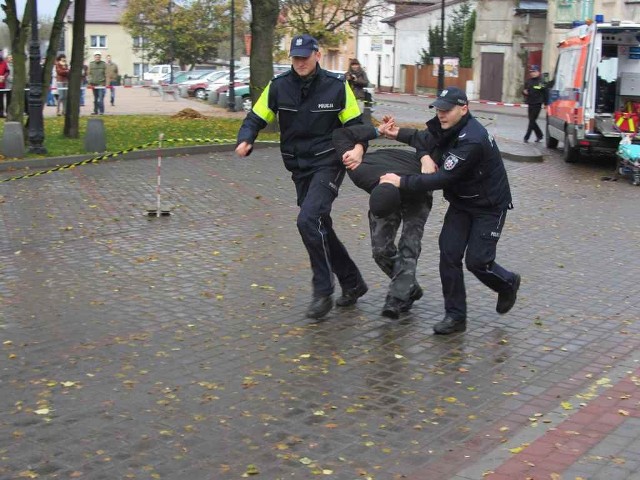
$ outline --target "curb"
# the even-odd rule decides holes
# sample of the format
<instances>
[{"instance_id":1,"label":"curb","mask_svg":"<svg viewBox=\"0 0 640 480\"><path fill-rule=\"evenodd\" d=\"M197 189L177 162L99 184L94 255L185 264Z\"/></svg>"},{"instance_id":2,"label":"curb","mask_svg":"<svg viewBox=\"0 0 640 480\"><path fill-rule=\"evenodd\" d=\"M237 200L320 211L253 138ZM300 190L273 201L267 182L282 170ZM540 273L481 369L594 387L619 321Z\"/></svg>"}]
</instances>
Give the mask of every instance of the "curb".
<instances>
[{"instance_id":1,"label":"curb","mask_svg":"<svg viewBox=\"0 0 640 480\"><path fill-rule=\"evenodd\" d=\"M63 157L38 158L9 161L0 163L0 172L4 172L34 169L46 169L74 163L94 158L97 154L87 154ZM213 144L209 145L199 145L179 147L162 147L163 154L174 156L202 154L212 152L226 152L235 150L235 144ZM125 159L128 160L152 158L157 157L157 148L129 152L102 160L100 162L119 160ZM253 149L264 148L275 145L272 143L262 143L257 140ZM102 152L105 154L111 153L109 152Z\"/></svg>"},{"instance_id":2,"label":"curb","mask_svg":"<svg viewBox=\"0 0 640 480\"><path fill-rule=\"evenodd\" d=\"M502 157L505 159L517 162L538 163L542 163L544 160L544 155L535 147L526 147L503 137L496 136Z\"/></svg>"}]
</instances>

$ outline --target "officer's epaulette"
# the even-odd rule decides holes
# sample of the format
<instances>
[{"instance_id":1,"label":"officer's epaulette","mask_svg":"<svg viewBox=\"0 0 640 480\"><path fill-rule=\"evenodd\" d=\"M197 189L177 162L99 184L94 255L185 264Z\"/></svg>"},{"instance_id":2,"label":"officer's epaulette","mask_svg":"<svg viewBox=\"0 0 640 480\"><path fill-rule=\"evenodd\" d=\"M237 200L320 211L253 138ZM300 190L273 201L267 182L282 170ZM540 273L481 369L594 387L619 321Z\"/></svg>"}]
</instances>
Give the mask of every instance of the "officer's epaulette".
<instances>
[{"instance_id":1,"label":"officer's epaulette","mask_svg":"<svg viewBox=\"0 0 640 480\"><path fill-rule=\"evenodd\" d=\"M326 75L330 77L335 78L343 82L346 80L345 74L344 73L329 71L330 70L325 70Z\"/></svg>"}]
</instances>

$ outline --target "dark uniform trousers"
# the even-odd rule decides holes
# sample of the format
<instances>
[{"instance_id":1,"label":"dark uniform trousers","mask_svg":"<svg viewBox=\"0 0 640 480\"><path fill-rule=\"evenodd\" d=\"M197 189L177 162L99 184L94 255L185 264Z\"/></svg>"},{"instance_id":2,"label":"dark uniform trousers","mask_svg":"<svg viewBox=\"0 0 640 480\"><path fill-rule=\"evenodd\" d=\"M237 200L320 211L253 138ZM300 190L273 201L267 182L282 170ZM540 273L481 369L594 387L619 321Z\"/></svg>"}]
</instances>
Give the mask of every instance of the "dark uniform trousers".
<instances>
[{"instance_id":1,"label":"dark uniform trousers","mask_svg":"<svg viewBox=\"0 0 640 480\"><path fill-rule=\"evenodd\" d=\"M314 296L327 296L333 294L335 286L333 274L337 276L340 285L344 288L354 288L361 279L358 269L334 231L330 214L333 202L337 196L339 188L344 178L345 169L337 167L323 167L319 169L310 171L296 171L292 173L292 179L295 183L297 194L297 200L300 211L297 218L297 227L309 255L313 275L312 280Z\"/></svg>"},{"instance_id":2,"label":"dark uniform trousers","mask_svg":"<svg viewBox=\"0 0 640 480\"><path fill-rule=\"evenodd\" d=\"M421 252L421 243L425 225L432 206L432 195L422 197L402 202L399 210L385 217L376 217L369 212L369 220L373 258L382 271L391 279L388 292L392 296L405 302L409 300L411 290L417 282L415 278L417 262ZM402 222L402 231L396 247L395 238Z\"/></svg>"},{"instance_id":3,"label":"dark uniform trousers","mask_svg":"<svg viewBox=\"0 0 640 480\"><path fill-rule=\"evenodd\" d=\"M527 141L530 137L532 132L536 134L536 139L543 139L543 133L537 123L538 118L542 108L542 104L536 103L538 104L528 104L528 126L524 137Z\"/></svg>"},{"instance_id":4,"label":"dark uniform trousers","mask_svg":"<svg viewBox=\"0 0 640 480\"><path fill-rule=\"evenodd\" d=\"M462 261L464 255L466 267L473 274L484 284L498 293L511 290L515 278L514 274L506 270L495 262L497 244L506 219L506 211L473 213L459 209L450 205L445 216L439 240L440 253L440 272L446 313L456 320L466 319L466 294L463 276Z\"/></svg>"}]
</instances>

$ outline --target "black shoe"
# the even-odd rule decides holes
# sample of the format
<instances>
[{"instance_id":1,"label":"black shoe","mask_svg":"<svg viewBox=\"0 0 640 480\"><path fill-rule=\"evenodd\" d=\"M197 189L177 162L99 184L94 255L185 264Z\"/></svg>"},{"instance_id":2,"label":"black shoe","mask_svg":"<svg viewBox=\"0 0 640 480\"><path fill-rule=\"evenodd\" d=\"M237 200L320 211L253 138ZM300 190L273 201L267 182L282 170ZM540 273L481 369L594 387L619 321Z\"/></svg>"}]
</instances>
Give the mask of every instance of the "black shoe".
<instances>
[{"instance_id":1,"label":"black shoe","mask_svg":"<svg viewBox=\"0 0 640 480\"><path fill-rule=\"evenodd\" d=\"M517 292L519 288L521 279L520 275L516 273L514 281L512 287L509 291L499 293L498 299L496 307L496 311L501 314L506 314L514 305L516 301L517 296Z\"/></svg>"},{"instance_id":2,"label":"black shoe","mask_svg":"<svg viewBox=\"0 0 640 480\"><path fill-rule=\"evenodd\" d=\"M441 335L447 335L453 333L466 331L466 320L454 320L450 315L445 315L444 319L433 326L434 333Z\"/></svg>"},{"instance_id":3,"label":"black shoe","mask_svg":"<svg viewBox=\"0 0 640 480\"><path fill-rule=\"evenodd\" d=\"M333 301L331 296L314 296L312 301L307 309L306 316L313 319L318 319L324 316L332 309L333 305Z\"/></svg>"},{"instance_id":4,"label":"black shoe","mask_svg":"<svg viewBox=\"0 0 640 480\"><path fill-rule=\"evenodd\" d=\"M398 319L400 315L401 308L405 302L403 302L395 297L387 295L381 314L382 316L393 319Z\"/></svg>"},{"instance_id":5,"label":"black shoe","mask_svg":"<svg viewBox=\"0 0 640 480\"><path fill-rule=\"evenodd\" d=\"M543 139L543 137L540 137L536 139L535 142L538 143L542 141Z\"/></svg>"},{"instance_id":6,"label":"black shoe","mask_svg":"<svg viewBox=\"0 0 640 480\"><path fill-rule=\"evenodd\" d=\"M98 115L98 112L92 112L91 115Z\"/></svg>"},{"instance_id":7,"label":"black shoe","mask_svg":"<svg viewBox=\"0 0 640 480\"><path fill-rule=\"evenodd\" d=\"M523 138L524 143L528 143L529 141L529 139L525 137L524 140Z\"/></svg>"},{"instance_id":8,"label":"black shoe","mask_svg":"<svg viewBox=\"0 0 640 480\"><path fill-rule=\"evenodd\" d=\"M423 295L423 291L421 287L417 283L411 288L409 300L400 303L400 312L408 312L412 307L414 302L420 299Z\"/></svg>"},{"instance_id":9,"label":"black shoe","mask_svg":"<svg viewBox=\"0 0 640 480\"><path fill-rule=\"evenodd\" d=\"M367 293L368 287L366 283L362 280L354 287L349 289L343 289L342 294L336 301L336 306L341 307L345 307L353 305L357 302L357 299L361 297Z\"/></svg>"}]
</instances>

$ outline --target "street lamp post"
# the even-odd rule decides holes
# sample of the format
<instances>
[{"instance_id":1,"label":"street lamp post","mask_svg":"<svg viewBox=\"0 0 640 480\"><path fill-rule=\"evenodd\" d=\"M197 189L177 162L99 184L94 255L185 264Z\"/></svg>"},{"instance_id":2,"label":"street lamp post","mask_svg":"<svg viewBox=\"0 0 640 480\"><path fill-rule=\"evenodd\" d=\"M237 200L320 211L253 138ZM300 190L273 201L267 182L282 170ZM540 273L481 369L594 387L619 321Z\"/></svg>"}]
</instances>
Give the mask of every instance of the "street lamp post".
<instances>
[{"instance_id":1,"label":"street lamp post","mask_svg":"<svg viewBox=\"0 0 640 480\"><path fill-rule=\"evenodd\" d=\"M234 65L235 61L234 56L234 48L235 14L235 4L234 0L231 0L230 25L231 23L230 50L230 58L229 81L229 87L228 92L229 96L228 105L228 111L235 111L235 93L234 84L235 80L234 75Z\"/></svg>"},{"instance_id":2,"label":"street lamp post","mask_svg":"<svg viewBox=\"0 0 640 480\"><path fill-rule=\"evenodd\" d=\"M170 65L170 77L169 75L170 82L168 83L173 84L174 82L173 68L174 54L174 37L172 17L172 6L173 0L169 0L168 10L169 22L169 31L170 39L169 43Z\"/></svg>"},{"instance_id":3,"label":"street lamp post","mask_svg":"<svg viewBox=\"0 0 640 480\"><path fill-rule=\"evenodd\" d=\"M45 137L43 121L42 100L42 69L40 63L40 49L38 33L37 1L31 1L31 30L32 32L29 51L30 63L30 83L28 99L29 123L28 135L29 145L29 151L38 154L46 154L48 150L42 145Z\"/></svg>"},{"instance_id":4,"label":"street lamp post","mask_svg":"<svg viewBox=\"0 0 640 480\"><path fill-rule=\"evenodd\" d=\"M445 38L444 34L445 16L445 2L446 1L442 0L441 13L441 48L440 52L438 74L437 90L438 96L444 89L444 44Z\"/></svg>"}]
</instances>

